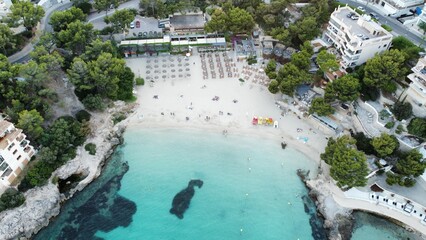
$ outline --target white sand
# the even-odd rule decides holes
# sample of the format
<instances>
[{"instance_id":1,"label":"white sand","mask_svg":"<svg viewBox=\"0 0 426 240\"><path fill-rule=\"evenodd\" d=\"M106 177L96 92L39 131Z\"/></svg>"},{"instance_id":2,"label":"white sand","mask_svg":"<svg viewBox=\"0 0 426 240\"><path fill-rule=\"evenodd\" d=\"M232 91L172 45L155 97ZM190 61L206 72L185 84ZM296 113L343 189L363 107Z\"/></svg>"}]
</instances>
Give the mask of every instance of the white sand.
<instances>
[{"instance_id":1,"label":"white sand","mask_svg":"<svg viewBox=\"0 0 426 240\"><path fill-rule=\"evenodd\" d=\"M147 79L144 86L137 87L138 108L130 121L130 126L148 128L185 128L200 129L222 133L226 129L229 134L237 134L271 138L277 141L277 147L280 147L280 142L285 141L290 147L295 148L317 162L319 161L319 154L323 151L327 141L324 134L317 129L309 130L313 127L293 114L288 114L282 117L280 109L276 106L275 101L280 99L280 95L273 95L263 86L249 82L241 84L237 78L209 79L203 81L200 56L192 56L185 63L189 63L191 77L184 79L162 79L164 69L160 68L160 73L151 88ZM146 78L146 60L151 59L150 65L163 65L162 59L168 59L168 57L128 59L127 64L137 75ZM272 126L252 126L252 116L265 117L270 117L279 122L279 129ZM309 141L305 144L296 137L308 137ZM240 73L245 63L236 63ZM215 96L219 96L218 102L211 99ZM303 132L297 132L297 128L302 128ZM211 117L209 121L204 120L207 116ZM171 76L170 69L168 69L168 76ZM158 95L158 99L154 99L154 95ZM219 111L223 111L223 115L219 115ZM157 59L159 63L152 63ZM235 98L238 102L234 103Z\"/></svg>"}]
</instances>

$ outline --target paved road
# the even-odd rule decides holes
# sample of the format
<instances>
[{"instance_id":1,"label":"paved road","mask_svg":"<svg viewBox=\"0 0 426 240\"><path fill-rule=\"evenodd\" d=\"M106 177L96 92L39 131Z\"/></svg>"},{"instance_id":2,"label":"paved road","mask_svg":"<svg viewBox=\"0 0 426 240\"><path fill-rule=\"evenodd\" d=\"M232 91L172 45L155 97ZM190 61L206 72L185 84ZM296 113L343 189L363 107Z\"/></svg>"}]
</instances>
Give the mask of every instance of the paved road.
<instances>
[{"instance_id":1,"label":"paved road","mask_svg":"<svg viewBox=\"0 0 426 240\"><path fill-rule=\"evenodd\" d=\"M389 26L393 29L392 33L395 35L400 35L404 36L409 39L414 43L421 46L424 41L421 37L413 33L393 17L386 16L380 11L378 7L370 3L368 4L367 5L365 1L359 0L356 1L352 0L337 0L340 2L346 4L348 4L355 7L362 6L366 9L366 13L374 12L381 16L380 17L379 21L381 24L385 24Z\"/></svg>"},{"instance_id":2,"label":"paved road","mask_svg":"<svg viewBox=\"0 0 426 240\"><path fill-rule=\"evenodd\" d=\"M98 12L92 13L88 16L87 21L93 24L95 29L99 29L100 30L107 26L108 25L104 22L104 18L106 15L105 11L101 11L103 12L97 13ZM139 0L131 0L126 2L119 5L117 9L112 9L108 11L108 15L110 15L116 11L116 10L129 9L133 8L138 10L139 8Z\"/></svg>"},{"instance_id":3,"label":"paved road","mask_svg":"<svg viewBox=\"0 0 426 240\"><path fill-rule=\"evenodd\" d=\"M57 4L53 6L47 10L39 25L39 29L37 29L37 31L33 41L26 45L21 51L16 53L13 55L8 57L9 62L14 63L19 63L26 62L30 60L30 52L34 50L34 45L38 43L39 38L43 32L52 32L53 30L50 24L49 25L50 18L54 11L59 11L67 9L71 7L72 6L72 2L66 2L68 3Z\"/></svg>"},{"instance_id":4,"label":"paved road","mask_svg":"<svg viewBox=\"0 0 426 240\"><path fill-rule=\"evenodd\" d=\"M35 44L37 44L39 38L43 32L53 32L52 26L49 23L51 15L56 11L60 11L68 9L72 6L72 2L65 3L59 3L46 10L45 17L40 21L39 28L33 41L26 45L21 51L16 53L13 55L8 57L9 62L14 63L20 63L29 61L31 59L30 54L33 50ZM88 17L88 22L93 22L96 29L101 29L106 26L103 20L105 16L105 11L91 14ZM132 0L119 5L118 9L130 8L134 8L139 9L139 0ZM111 9L113 10L108 11L108 14L113 13L116 9Z\"/></svg>"}]
</instances>

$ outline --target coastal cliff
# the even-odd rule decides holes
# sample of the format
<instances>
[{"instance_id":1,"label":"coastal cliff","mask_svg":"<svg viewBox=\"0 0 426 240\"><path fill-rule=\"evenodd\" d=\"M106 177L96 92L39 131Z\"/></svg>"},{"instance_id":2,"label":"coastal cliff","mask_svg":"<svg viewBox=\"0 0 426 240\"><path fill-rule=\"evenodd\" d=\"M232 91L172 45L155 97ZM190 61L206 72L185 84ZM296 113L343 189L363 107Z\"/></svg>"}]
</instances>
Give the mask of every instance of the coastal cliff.
<instances>
[{"instance_id":1,"label":"coastal cliff","mask_svg":"<svg viewBox=\"0 0 426 240\"><path fill-rule=\"evenodd\" d=\"M329 181L323 174L319 174L315 179L309 179L307 175L305 175L299 171L298 174L309 190L309 195L314 202L317 207L317 211L324 219L324 228L327 232L328 239L333 240L343 240L350 239L351 237L353 226L354 224L352 215L352 210L342 207L333 199L332 194L326 183Z\"/></svg>"},{"instance_id":2,"label":"coastal cliff","mask_svg":"<svg viewBox=\"0 0 426 240\"><path fill-rule=\"evenodd\" d=\"M92 131L86 142L95 143L97 147L95 155L90 155L81 145L77 151L77 156L56 171L49 180L47 185L29 190L25 193L26 201L23 205L17 208L0 213L0 240L13 239L27 239L49 224L51 218L57 216L60 212L61 203L72 197L74 193L83 189L96 178L101 174L102 168L107 159L111 157L116 147L122 143L122 136L125 130L126 120L115 124L117 115L123 116L127 116L133 112L134 105L127 105L122 102L116 102L114 107L103 113L96 113L92 115L91 123ZM53 179L65 180L73 175L86 176L76 186L64 194L59 191L58 184Z\"/></svg>"}]
</instances>

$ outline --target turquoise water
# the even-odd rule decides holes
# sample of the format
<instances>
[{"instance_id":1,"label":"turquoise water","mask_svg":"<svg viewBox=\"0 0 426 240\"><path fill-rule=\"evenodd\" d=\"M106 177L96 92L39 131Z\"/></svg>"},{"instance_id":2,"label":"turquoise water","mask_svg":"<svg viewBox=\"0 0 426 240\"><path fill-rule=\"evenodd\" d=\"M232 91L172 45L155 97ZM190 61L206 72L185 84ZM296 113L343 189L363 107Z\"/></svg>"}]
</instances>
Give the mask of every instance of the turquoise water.
<instances>
[{"instance_id":1,"label":"turquoise water","mask_svg":"<svg viewBox=\"0 0 426 240\"><path fill-rule=\"evenodd\" d=\"M81 192L77 194L61 208L61 214L36 236L35 240L56 239L136 239L144 240L255 239L324 239L323 235L322 223L316 219L315 209L306 198L306 190L296 174L297 168L310 169L313 173L318 166L302 154L289 148L282 150L280 143L258 137L246 137L208 133L200 131L152 130L128 129L125 135L125 144L119 148L106 166L101 176ZM204 183L201 189L197 189L182 220L169 213L174 196L188 185L190 179L201 179ZM366 219L361 219L352 239L372 239L364 237L374 233L377 239L386 239L388 232L382 234L381 230L374 231L369 227Z\"/></svg>"},{"instance_id":2,"label":"turquoise water","mask_svg":"<svg viewBox=\"0 0 426 240\"><path fill-rule=\"evenodd\" d=\"M354 216L356 220L355 222L355 226L353 231L352 240L380 239L387 240L399 240L404 239L409 240L422 239L422 237L414 234L407 231L403 228L392 223L384 219L371 214L366 213L362 212L355 212Z\"/></svg>"},{"instance_id":3,"label":"turquoise water","mask_svg":"<svg viewBox=\"0 0 426 240\"><path fill-rule=\"evenodd\" d=\"M311 228L309 224L309 217L304 211L303 203L300 198L306 191L295 173L297 168L315 168L315 164L299 153L290 149L283 151L278 143L258 138L245 139L217 134L208 134L200 132L185 132L168 130L154 131L132 130L125 135L126 142L124 158L129 162L129 170L122 180L122 186L119 193L137 204L137 211L130 226L117 228L107 233L100 231L95 235L110 240L126 236L130 239L167 239L196 239L311 239ZM201 189L196 189L189 208L185 213L182 220L169 213L174 195L187 186L190 179L200 179L205 182Z\"/></svg>"}]
</instances>

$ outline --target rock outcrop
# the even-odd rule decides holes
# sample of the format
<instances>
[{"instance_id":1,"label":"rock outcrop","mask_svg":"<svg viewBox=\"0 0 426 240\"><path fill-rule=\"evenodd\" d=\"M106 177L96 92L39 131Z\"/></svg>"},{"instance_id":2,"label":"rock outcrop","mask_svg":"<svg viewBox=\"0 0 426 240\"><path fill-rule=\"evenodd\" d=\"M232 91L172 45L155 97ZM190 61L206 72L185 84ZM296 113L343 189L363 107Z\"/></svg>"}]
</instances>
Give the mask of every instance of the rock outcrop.
<instances>
[{"instance_id":1,"label":"rock outcrop","mask_svg":"<svg viewBox=\"0 0 426 240\"><path fill-rule=\"evenodd\" d=\"M353 224L352 210L344 208L337 204L333 198L330 190L327 186L326 181L327 181L324 175L320 174L314 179L305 181L306 186L310 189L309 195L310 195L312 199L315 199L315 203L317 207L318 212L324 217L324 227L328 232L328 239L333 240L351 239Z\"/></svg>"},{"instance_id":2,"label":"rock outcrop","mask_svg":"<svg viewBox=\"0 0 426 240\"><path fill-rule=\"evenodd\" d=\"M103 166L106 160L110 158L117 146L121 144L124 131L127 121L125 120L115 125L113 115L119 113L127 116L132 113L134 105L126 105L122 102L117 102L114 107L105 113L98 113L92 114L91 124L92 130L92 134L88 138L86 142L95 143L97 147L95 155L90 155L82 146L77 149L77 156L56 171L46 186L35 188L30 190L25 193L26 201L23 205L17 208L5 211L0 213L0 240L13 239L27 239L44 227L48 225L50 219L59 214L61 202L66 200L73 196L76 191L80 191L96 178L100 175ZM74 174L80 174L87 177L78 183L79 184L66 195L60 193L57 185L52 183L52 178L66 179Z\"/></svg>"}]
</instances>

